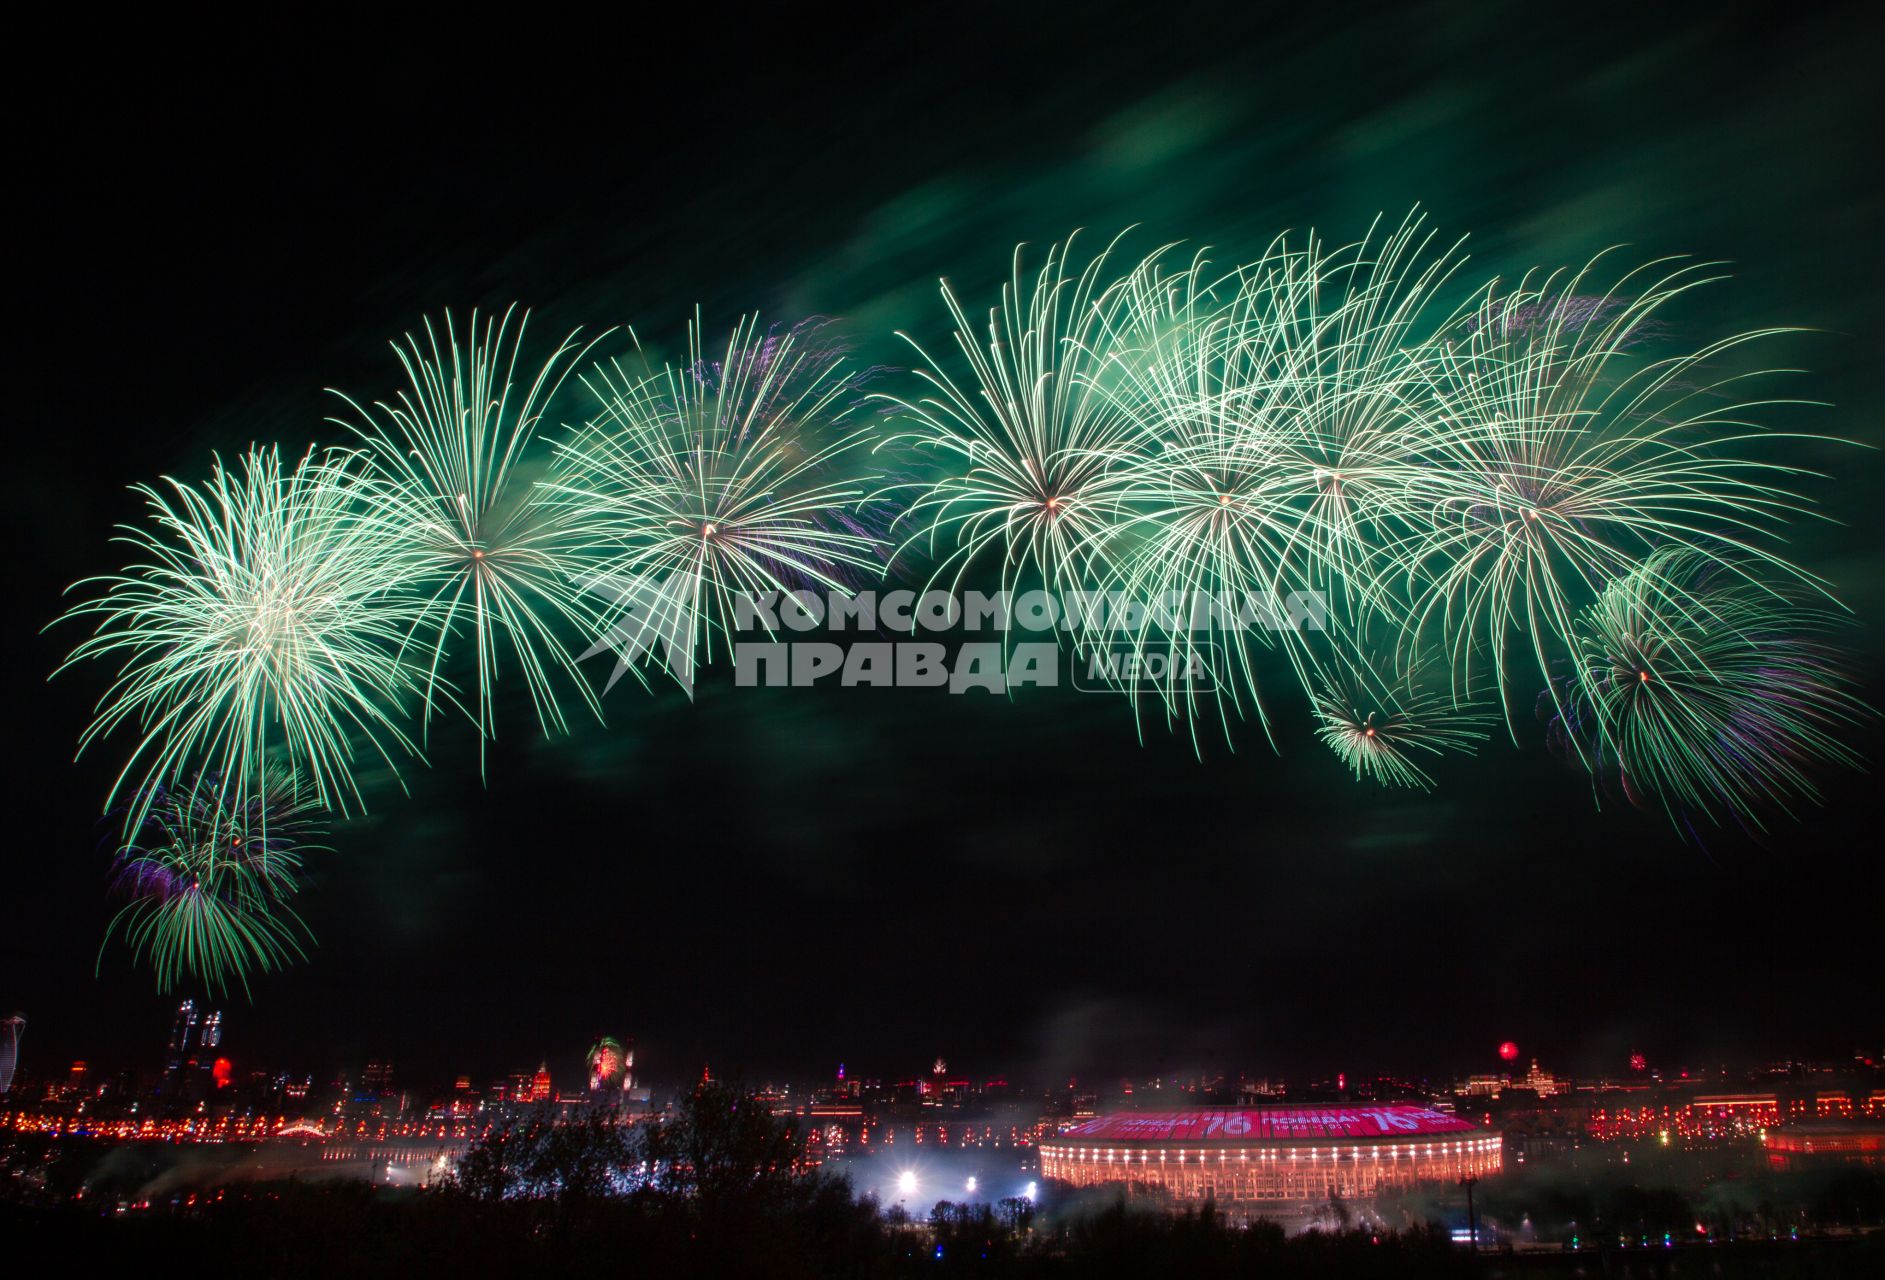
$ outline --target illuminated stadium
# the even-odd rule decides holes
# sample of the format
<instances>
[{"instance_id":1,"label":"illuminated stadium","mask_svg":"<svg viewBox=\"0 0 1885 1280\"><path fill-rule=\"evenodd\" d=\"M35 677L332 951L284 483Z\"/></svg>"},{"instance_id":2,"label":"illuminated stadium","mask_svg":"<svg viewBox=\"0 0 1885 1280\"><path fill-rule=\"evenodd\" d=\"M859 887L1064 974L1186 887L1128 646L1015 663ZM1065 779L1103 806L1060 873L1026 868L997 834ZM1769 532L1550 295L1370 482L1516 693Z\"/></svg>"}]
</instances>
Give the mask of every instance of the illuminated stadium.
<instances>
[{"instance_id":1,"label":"illuminated stadium","mask_svg":"<svg viewBox=\"0 0 1885 1280\"><path fill-rule=\"evenodd\" d=\"M1042 1175L1076 1186L1116 1183L1169 1194L1177 1203L1215 1202L1223 1208L1245 1205L1285 1210L1325 1204L1334 1196L1349 1202L1498 1173L1502 1164L1501 1137L1453 1115L1418 1106L1388 1104L1367 1106L1214 1108L1180 1112L1114 1114L1085 1122L1040 1145Z\"/></svg>"}]
</instances>

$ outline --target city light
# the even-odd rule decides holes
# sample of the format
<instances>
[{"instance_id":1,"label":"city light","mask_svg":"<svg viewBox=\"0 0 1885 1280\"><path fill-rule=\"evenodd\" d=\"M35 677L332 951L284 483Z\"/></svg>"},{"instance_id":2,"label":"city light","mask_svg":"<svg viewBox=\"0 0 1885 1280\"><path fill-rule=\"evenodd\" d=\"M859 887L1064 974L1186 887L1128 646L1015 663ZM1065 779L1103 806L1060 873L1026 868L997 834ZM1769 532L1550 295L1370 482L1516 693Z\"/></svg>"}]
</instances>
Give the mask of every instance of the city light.
<instances>
[{"instance_id":1,"label":"city light","mask_svg":"<svg viewBox=\"0 0 1885 1280\"><path fill-rule=\"evenodd\" d=\"M916 1175L914 1171L906 1169L899 1174L897 1180L897 1189L900 1194L906 1196L915 1194L918 1184Z\"/></svg>"}]
</instances>

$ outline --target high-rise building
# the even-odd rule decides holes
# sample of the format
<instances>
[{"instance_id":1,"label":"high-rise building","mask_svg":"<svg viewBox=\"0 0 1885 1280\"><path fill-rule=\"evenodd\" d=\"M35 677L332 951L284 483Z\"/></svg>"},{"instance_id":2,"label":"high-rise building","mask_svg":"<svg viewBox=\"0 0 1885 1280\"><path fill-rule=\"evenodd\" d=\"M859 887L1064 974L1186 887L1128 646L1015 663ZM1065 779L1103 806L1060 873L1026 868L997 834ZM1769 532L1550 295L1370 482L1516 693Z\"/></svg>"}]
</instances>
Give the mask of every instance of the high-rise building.
<instances>
[{"instance_id":1,"label":"high-rise building","mask_svg":"<svg viewBox=\"0 0 1885 1280\"><path fill-rule=\"evenodd\" d=\"M9 1091L17 1067L20 1042L25 1025L24 1016L17 1013L0 1023L0 1095Z\"/></svg>"},{"instance_id":2,"label":"high-rise building","mask_svg":"<svg viewBox=\"0 0 1885 1280\"><path fill-rule=\"evenodd\" d=\"M189 1058L198 1021L197 1009L193 1000L185 999L179 1005L166 1051L165 1066L166 1077L174 1079L182 1070Z\"/></svg>"},{"instance_id":3,"label":"high-rise building","mask_svg":"<svg viewBox=\"0 0 1885 1280\"><path fill-rule=\"evenodd\" d=\"M213 1049L219 1047L222 1039L221 1013L219 1009L210 1013L203 1021L198 1044L205 1049Z\"/></svg>"}]
</instances>

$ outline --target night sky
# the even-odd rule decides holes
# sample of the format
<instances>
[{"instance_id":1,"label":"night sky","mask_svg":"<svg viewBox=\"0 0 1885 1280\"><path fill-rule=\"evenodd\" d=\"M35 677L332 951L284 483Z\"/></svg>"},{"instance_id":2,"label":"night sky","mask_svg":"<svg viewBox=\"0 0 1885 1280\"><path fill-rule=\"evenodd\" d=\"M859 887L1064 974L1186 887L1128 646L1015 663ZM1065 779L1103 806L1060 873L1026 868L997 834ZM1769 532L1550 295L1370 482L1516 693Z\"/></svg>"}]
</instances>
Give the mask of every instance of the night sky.
<instances>
[{"instance_id":1,"label":"night sky","mask_svg":"<svg viewBox=\"0 0 1885 1280\"><path fill-rule=\"evenodd\" d=\"M1881 127L1881 41L1858 7L1664 23L1639 5L1605 21L1422 5L1251 15L1007 4L841 22L698 16L696 26L516 32L283 27L196 46L174 29L51 37L11 74L9 425L9 817L0 898L0 1011L27 1014L26 1068L153 1066L173 1004L116 948L92 971L109 913L97 812L123 745L70 762L103 672L44 679L81 632L42 633L69 582L118 567L109 527L138 513L128 483L206 473L211 451L341 440L324 386L382 396L396 372L383 343L437 309L528 303L544 330L625 324L670 351L695 303L720 331L740 314L837 317L864 360L902 361L892 329L941 334L940 276L985 308L1016 244L1140 224L1143 247L1181 238L1253 255L1279 230L1315 225L1339 243L1419 203L1447 234L1471 233L1473 277L1578 263L1609 244L1730 261L1736 278L1684 314L1704 338L1771 323L1814 328L1784 351L1813 375L1795 389L1833 405L1774 421L1881 444L1885 194L1868 140ZM1123 702L1062 689L1002 699L911 690L737 690L723 671L686 698L619 686L604 703L610 722L550 743L509 703L483 789L469 726L440 737L431 768L372 785L370 818L338 824L301 907L320 944L313 960L230 1000L228 1046L238 1064L326 1071L385 1056L414 1084L575 1061L597 1032L632 1038L657 1083L715 1073L910 1075L940 1053L964 1073L1045 1080L1200 1070L1268 1074L1486 1069L1506 1037L1562 1070L1782 1052L1834 1056L1885 1042L1877 927L1885 887L1874 779L1830 776L1826 807L1755 841L1681 842L1659 816L1605 804L1533 734L1440 767L1431 797L1352 784L1292 703L1279 707L1279 757L1250 731L1233 754L1150 731L1141 747ZM1861 621L1850 636L1869 702L1879 703L1881 459L1867 448L1801 446L1827 523L1794 531L1795 556L1830 579Z\"/></svg>"}]
</instances>

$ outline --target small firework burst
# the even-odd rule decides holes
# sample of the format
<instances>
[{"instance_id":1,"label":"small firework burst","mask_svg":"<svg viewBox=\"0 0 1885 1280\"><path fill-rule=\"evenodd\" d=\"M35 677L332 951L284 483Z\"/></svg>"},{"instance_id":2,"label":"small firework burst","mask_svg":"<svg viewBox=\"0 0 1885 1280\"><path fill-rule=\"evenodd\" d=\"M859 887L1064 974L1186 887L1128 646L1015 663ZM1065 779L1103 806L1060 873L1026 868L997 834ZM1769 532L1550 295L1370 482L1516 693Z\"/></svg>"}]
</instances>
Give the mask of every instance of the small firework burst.
<instances>
[{"instance_id":1,"label":"small firework burst","mask_svg":"<svg viewBox=\"0 0 1885 1280\"><path fill-rule=\"evenodd\" d=\"M1849 738L1869 711L1856 697L1828 636L1840 621L1836 615L1801 604L1796 592L1775 590L1702 553L1676 547L1657 552L1610 584L1579 618L1575 670L1559 725L1587 763L1600 772L1612 769L1632 802L1659 807L1682 829L1699 819L1718 826L1727 818L1758 830L1765 814L1819 798L1813 775L1825 766L1858 766Z\"/></svg>"},{"instance_id":2,"label":"small firework burst","mask_svg":"<svg viewBox=\"0 0 1885 1280\"><path fill-rule=\"evenodd\" d=\"M133 836L120 847L114 864L113 891L128 899L107 928L105 943L121 932L136 963L149 963L163 992L187 977L218 991L238 983L246 992L249 973L274 971L305 957L306 927L288 904L297 891L303 853L314 850L311 806L284 794L251 794L237 801L220 777L200 775L152 788L127 810L143 815Z\"/></svg>"},{"instance_id":3,"label":"small firework burst","mask_svg":"<svg viewBox=\"0 0 1885 1280\"><path fill-rule=\"evenodd\" d=\"M1319 723L1316 734L1358 778L1369 777L1384 786L1431 789L1432 779L1418 763L1416 754L1436 757L1449 752L1472 753L1487 736L1488 715L1474 708L1456 704L1449 696L1420 686L1416 680L1404 680L1387 687L1371 676L1323 677L1318 682L1315 710Z\"/></svg>"}]
</instances>

